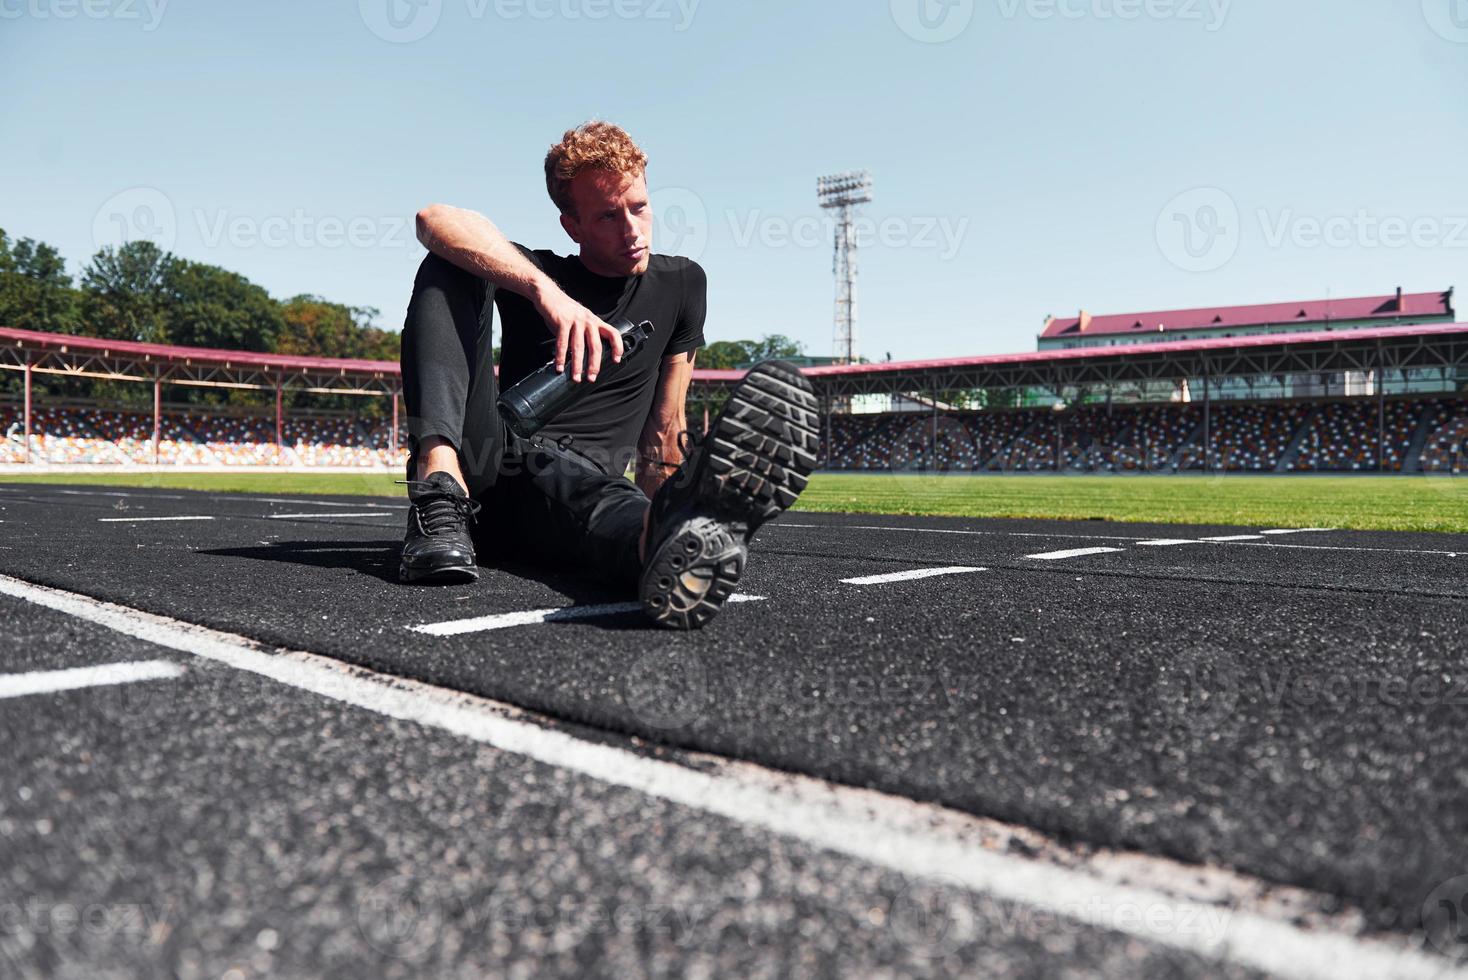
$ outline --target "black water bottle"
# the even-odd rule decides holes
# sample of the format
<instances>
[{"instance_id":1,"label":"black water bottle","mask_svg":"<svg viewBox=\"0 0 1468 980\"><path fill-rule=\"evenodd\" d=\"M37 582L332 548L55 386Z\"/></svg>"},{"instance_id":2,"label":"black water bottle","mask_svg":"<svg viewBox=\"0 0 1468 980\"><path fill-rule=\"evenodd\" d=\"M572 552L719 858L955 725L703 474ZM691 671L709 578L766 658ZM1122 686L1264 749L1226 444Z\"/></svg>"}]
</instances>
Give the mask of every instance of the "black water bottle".
<instances>
[{"instance_id":1,"label":"black water bottle","mask_svg":"<svg viewBox=\"0 0 1468 980\"><path fill-rule=\"evenodd\" d=\"M624 353L620 362L611 361L605 343L603 365L596 381L572 382L569 354L565 371L557 372L554 359L502 393L497 402L498 411L509 429L519 438L528 439L542 429L568 407L622 370L646 343L654 325L648 320L636 325L624 318L611 324L620 332Z\"/></svg>"}]
</instances>

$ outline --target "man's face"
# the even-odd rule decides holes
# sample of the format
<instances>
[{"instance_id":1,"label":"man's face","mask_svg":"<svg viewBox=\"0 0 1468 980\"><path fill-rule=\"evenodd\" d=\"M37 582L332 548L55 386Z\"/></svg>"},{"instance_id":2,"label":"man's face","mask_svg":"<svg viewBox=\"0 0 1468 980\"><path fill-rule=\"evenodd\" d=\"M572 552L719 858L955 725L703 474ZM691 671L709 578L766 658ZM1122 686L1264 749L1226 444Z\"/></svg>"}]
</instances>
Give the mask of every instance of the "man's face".
<instances>
[{"instance_id":1,"label":"man's face","mask_svg":"<svg viewBox=\"0 0 1468 980\"><path fill-rule=\"evenodd\" d=\"M631 178L601 170L589 169L578 174L571 184L571 195L575 205L575 216L561 215L561 224L572 239L579 244L581 261L591 272L609 277L637 275L646 272L650 259L653 215L643 173Z\"/></svg>"}]
</instances>

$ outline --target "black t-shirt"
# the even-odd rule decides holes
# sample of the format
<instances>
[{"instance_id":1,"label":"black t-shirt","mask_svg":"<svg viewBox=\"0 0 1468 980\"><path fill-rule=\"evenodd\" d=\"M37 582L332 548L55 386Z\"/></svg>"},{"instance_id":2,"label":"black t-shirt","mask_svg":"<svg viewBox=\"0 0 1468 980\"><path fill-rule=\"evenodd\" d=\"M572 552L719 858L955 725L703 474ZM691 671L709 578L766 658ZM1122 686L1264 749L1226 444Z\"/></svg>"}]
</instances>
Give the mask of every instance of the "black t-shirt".
<instances>
[{"instance_id":1,"label":"black t-shirt","mask_svg":"<svg viewBox=\"0 0 1468 980\"><path fill-rule=\"evenodd\" d=\"M549 250L530 250L516 243L521 253L559 285L571 297L607 322L624 317L636 323L649 320L654 327L646 347L611 376L591 384L591 390L540 432L549 441L572 437L571 447L593 459L611 473L620 475L635 456L638 437L651 409L663 358L695 350L704 344L703 331L706 315L706 274L696 262L683 257L653 254L646 274L628 277L603 277L588 270L577 256L560 256ZM500 314L502 329L499 386L502 392L555 357L555 337L529 300L508 290L494 289L494 300ZM609 349L603 346L603 375L611 361ZM569 351L565 371L572 370Z\"/></svg>"}]
</instances>

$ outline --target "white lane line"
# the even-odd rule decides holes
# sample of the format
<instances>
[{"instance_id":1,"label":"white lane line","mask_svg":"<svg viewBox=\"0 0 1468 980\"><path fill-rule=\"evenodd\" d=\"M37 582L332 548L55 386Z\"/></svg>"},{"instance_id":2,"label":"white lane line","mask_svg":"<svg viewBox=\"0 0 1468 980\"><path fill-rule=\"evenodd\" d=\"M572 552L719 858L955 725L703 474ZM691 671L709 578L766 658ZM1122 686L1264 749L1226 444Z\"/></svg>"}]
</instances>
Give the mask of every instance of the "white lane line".
<instances>
[{"instance_id":1,"label":"white lane line","mask_svg":"<svg viewBox=\"0 0 1468 980\"><path fill-rule=\"evenodd\" d=\"M267 515L271 519L320 519L343 518L386 517L396 517L397 515L389 511L376 511L372 512L338 513L301 513L275 514Z\"/></svg>"},{"instance_id":2,"label":"white lane line","mask_svg":"<svg viewBox=\"0 0 1468 980\"><path fill-rule=\"evenodd\" d=\"M1298 529L1276 529L1264 530L1260 532L1264 535L1287 535L1304 533L1323 532L1337 530L1333 528L1300 528Z\"/></svg>"},{"instance_id":3,"label":"white lane line","mask_svg":"<svg viewBox=\"0 0 1468 980\"><path fill-rule=\"evenodd\" d=\"M178 500L187 499L184 495L142 494L114 491L92 491L68 489L59 489L54 492L67 495L100 496L127 498L138 496L153 499L163 499ZM38 488L46 489L48 485L38 484Z\"/></svg>"},{"instance_id":4,"label":"white lane line","mask_svg":"<svg viewBox=\"0 0 1468 980\"><path fill-rule=\"evenodd\" d=\"M1205 542L1224 543L1246 541L1259 541L1263 540L1261 535L1255 534L1243 534L1241 535L1236 535L1205 537L1198 540Z\"/></svg>"},{"instance_id":5,"label":"white lane line","mask_svg":"<svg viewBox=\"0 0 1468 980\"><path fill-rule=\"evenodd\" d=\"M642 611L641 605L638 601L540 609L489 615L407 627L413 631L436 636L448 636L489 631L513 627L572 621ZM727 602L764 601L762 596L735 594Z\"/></svg>"},{"instance_id":6,"label":"white lane line","mask_svg":"<svg viewBox=\"0 0 1468 980\"><path fill-rule=\"evenodd\" d=\"M1056 532L1019 532L852 525L797 524L780 522L767 525L763 527L815 529L868 530L906 533L948 534L953 535L1058 538L1126 542L1135 544L1151 539L1112 535L1087 535ZM1379 548L1356 546L1333 546L1288 544L1269 541L1233 542L1244 546L1346 551L1389 554L1458 556L1464 552L1423 549ZM1339 530L1335 529L1314 529L1319 530Z\"/></svg>"},{"instance_id":7,"label":"white lane line","mask_svg":"<svg viewBox=\"0 0 1468 980\"><path fill-rule=\"evenodd\" d=\"M986 822L942 807L706 755L688 753L696 767L637 754L611 744L581 740L565 730L536 723L537 717L508 705L345 664L315 654L269 647L248 639L0 575L0 592L69 614L150 643L185 652L388 717L438 728L536 761L802 841L910 876L959 883L971 890L1031 906L1056 916L1210 958L1292 978L1468 978L1468 970L1410 947L1406 941L1366 938L1347 932L1301 927L1290 920L1214 904L1213 896L1194 898L1104 877L1099 873L984 847ZM1150 881L1192 881L1198 870L1162 859L1128 854L1128 859L1171 873L1143 876Z\"/></svg>"},{"instance_id":8,"label":"white lane line","mask_svg":"<svg viewBox=\"0 0 1468 980\"><path fill-rule=\"evenodd\" d=\"M927 568L861 577L841 579L843 583L857 585L873 585L930 578L940 576L981 572L988 570L982 567L953 566L949 567Z\"/></svg>"},{"instance_id":9,"label":"white lane line","mask_svg":"<svg viewBox=\"0 0 1468 980\"><path fill-rule=\"evenodd\" d=\"M1195 544L1200 542L1196 539L1167 539L1162 539L1141 540L1136 542L1137 546L1152 547L1165 547Z\"/></svg>"},{"instance_id":10,"label":"white lane line","mask_svg":"<svg viewBox=\"0 0 1468 980\"><path fill-rule=\"evenodd\" d=\"M183 667L168 661L142 661L107 664L89 667L10 674L0 674L0 700L38 694L145 681L176 678L186 672Z\"/></svg>"},{"instance_id":11,"label":"white lane line","mask_svg":"<svg viewBox=\"0 0 1468 980\"><path fill-rule=\"evenodd\" d=\"M194 521L210 521L215 520L214 516L195 515L191 516L171 516L149 517L117 518L98 518L98 522L124 523L147 522Z\"/></svg>"},{"instance_id":12,"label":"white lane line","mask_svg":"<svg viewBox=\"0 0 1468 980\"><path fill-rule=\"evenodd\" d=\"M1110 553L1121 552L1125 549L1109 547L1093 547L1065 550L1027 555L1026 558L1040 560L1058 560Z\"/></svg>"}]
</instances>

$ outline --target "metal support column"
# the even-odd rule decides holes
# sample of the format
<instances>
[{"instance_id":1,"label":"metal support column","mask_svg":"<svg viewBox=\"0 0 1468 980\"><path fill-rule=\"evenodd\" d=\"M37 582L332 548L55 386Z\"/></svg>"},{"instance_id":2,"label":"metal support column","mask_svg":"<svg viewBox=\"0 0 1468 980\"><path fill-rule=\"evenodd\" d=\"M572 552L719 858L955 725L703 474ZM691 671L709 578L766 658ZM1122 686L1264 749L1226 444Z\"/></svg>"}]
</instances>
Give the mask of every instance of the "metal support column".
<instances>
[{"instance_id":1,"label":"metal support column","mask_svg":"<svg viewBox=\"0 0 1468 980\"><path fill-rule=\"evenodd\" d=\"M159 465L161 461L160 443L161 439L161 376L156 368L153 389L153 411L152 456L154 466Z\"/></svg>"},{"instance_id":2,"label":"metal support column","mask_svg":"<svg viewBox=\"0 0 1468 980\"><path fill-rule=\"evenodd\" d=\"M392 401L391 426L389 437L389 452L395 455L398 450L399 412L399 390L394 390L391 395Z\"/></svg>"},{"instance_id":3,"label":"metal support column","mask_svg":"<svg viewBox=\"0 0 1468 980\"><path fill-rule=\"evenodd\" d=\"M283 455L284 448L283 431L283 383L278 382L276 388L276 405L275 420L277 455L277 463Z\"/></svg>"},{"instance_id":4,"label":"metal support column","mask_svg":"<svg viewBox=\"0 0 1468 980\"><path fill-rule=\"evenodd\" d=\"M27 353L24 369L24 401L23 405L25 456L25 460L28 464L33 462L31 446L32 420L32 367L29 353Z\"/></svg>"},{"instance_id":5,"label":"metal support column","mask_svg":"<svg viewBox=\"0 0 1468 980\"><path fill-rule=\"evenodd\" d=\"M1203 379L1204 395L1204 473L1209 475L1212 471L1212 441L1211 418L1211 394L1210 389L1211 371L1205 358Z\"/></svg>"},{"instance_id":6,"label":"metal support column","mask_svg":"<svg viewBox=\"0 0 1468 980\"><path fill-rule=\"evenodd\" d=\"M1378 434L1377 467L1378 472L1383 472L1385 468L1385 427L1384 386L1385 376L1381 341L1377 342L1377 365L1375 374L1378 408Z\"/></svg>"}]
</instances>

